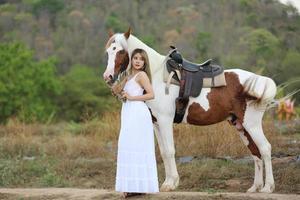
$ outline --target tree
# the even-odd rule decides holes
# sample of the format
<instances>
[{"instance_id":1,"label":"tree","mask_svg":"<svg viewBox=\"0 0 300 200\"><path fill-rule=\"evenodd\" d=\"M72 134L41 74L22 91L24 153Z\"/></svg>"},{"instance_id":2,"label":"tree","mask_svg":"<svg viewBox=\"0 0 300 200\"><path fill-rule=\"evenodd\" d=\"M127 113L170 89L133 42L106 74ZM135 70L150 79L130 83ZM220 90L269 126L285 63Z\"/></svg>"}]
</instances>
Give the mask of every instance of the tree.
<instances>
[{"instance_id":1,"label":"tree","mask_svg":"<svg viewBox=\"0 0 300 200\"><path fill-rule=\"evenodd\" d=\"M257 29L255 30L254 30L249 34L245 37L245 41L247 45L249 48L250 53L254 54L258 57L266 58L266 59L273 55L274 52L278 46L279 42L279 40L270 32L264 29Z\"/></svg>"},{"instance_id":2,"label":"tree","mask_svg":"<svg viewBox=\"0 0 300 200\"><path fill-rule=\"evenodd\" d=\"M290 83L285 92L288 93L292 91L298 90L300 87L300 54L299 52L290 50L291 51L288 51L283 61L279 70L278 76L277 78L278 82L282 83L284 82L288 82ZM297 102L300 102L300 96L299 92L295 95L296 97Z\"/></svg>"},{"instance_id":3,"label":"tree","mask_svg":"<svg viewBox=\"0 0 300 200\"><path fill-rule=\"evenodd\" d=\"M26 48L23 44L17 43L6 43L4 44L0 44L0 94L0 119L2 123L11 117L18 117L20 120L28 122L36 120L39 121L44 121L56 111L55 103L53 100L60 92L60 84L55 73L56 69L55 66L56 60L52 58L38 62L34 61L33 56L33 52Z\"/></svg>"},{"instance_id":4,"label":"tree","mask_svg":"<svg viewBox=\"0 0 300 200\"><path fill-rule=\"evenodd\" d=\"M58 12L64 8L64 4L63 1L57 0L34 0L30 3L32 3L33 9L33 14L34 12L37 16L38 15L42 12L48 12L54 15Z\"/></svg>"},{"instance_id":5,"label":"tree","mask_svg":"<svg viewBox=\"0 0 300 200\"><path fill-rule=\"evenodd\" d=\"M121 21L116 14L112 13L107 17L107 18L105 22L105 25L107 29L111 29L115 31L116 32L123 32L128 26Z\"/></svg>"},{"instance_id":6,"label":"tree","mask_svg":"<svg viewBox=\"0 0 300 200\"><path fill-rule=\"evenodd\" d=\"M196 46L200 54L200 57L203 58L203 57L207 57L208 50L210 45L211 45L211 34L207 32L199 32L196 40Z\"/></svg>"},{"instance_id":7,"label":"tree","mask_svg":"<svg viewBox=\"0 0 300 200\"><path fill-rule=\"evenodd\" d=\"M114 108L119 108L117 105L117 101L113 98L110 91L94 70L88 67L80 65L75 65L66 75L61 78L62 80L63 90L62 94L58 99L57 103L60 107L59 117L68 120L81 121L87 118L93 117L101 113L106 110Z\"/></svg>"}]
</instances>

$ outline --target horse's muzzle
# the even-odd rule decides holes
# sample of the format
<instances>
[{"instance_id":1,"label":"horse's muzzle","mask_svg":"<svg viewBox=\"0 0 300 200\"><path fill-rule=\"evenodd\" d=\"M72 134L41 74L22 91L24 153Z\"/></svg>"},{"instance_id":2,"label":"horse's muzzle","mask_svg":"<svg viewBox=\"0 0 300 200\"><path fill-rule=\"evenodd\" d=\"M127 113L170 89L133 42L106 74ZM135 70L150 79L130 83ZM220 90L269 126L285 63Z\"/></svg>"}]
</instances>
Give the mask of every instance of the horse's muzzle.
<instances>
[{"instance_id":1,"label":"horse's muzzle","mask_svg":"<svg viewBox=\"0 0 300 200\"><path fill-rule=\"evenodd\" d=\"M111 87L113 85L114 81L114 80L112 76L113 75L108 75L110 76L106 79L105 80L106 83L108 87Z\"/></svg>"}]
</instances>

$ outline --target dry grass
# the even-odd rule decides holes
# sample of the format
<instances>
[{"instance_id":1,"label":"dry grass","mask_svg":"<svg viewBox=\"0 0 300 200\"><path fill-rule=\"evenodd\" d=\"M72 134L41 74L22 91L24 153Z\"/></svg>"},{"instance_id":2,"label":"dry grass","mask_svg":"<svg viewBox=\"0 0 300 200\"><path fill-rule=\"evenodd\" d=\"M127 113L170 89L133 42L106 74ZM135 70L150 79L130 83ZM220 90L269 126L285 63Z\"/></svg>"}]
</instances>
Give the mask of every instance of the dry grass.
<instances>
[{"instance_id":1,"label":"dry grass","mask_svg":"<svg viewBox=\"0 0 300 200\"><path fill-rule=\"evenodd\" d=\"M79 124L73 123L62 123L46 125L35 123L26 125L16 120L12 120L5 126L0 126L0 187L41 187L45 186L99 188L112 189L114 186L117 144L120 125L120 117L119 112L104 114L100 119L88 120L84 123ZM218 157L223 156L241 157L251 154L241 141L237 131L226 122L210 126L201 127L182 124L174 126L174 136L176 148L176 156ZM218 190L245 191L251 184L253 180L253 164L240 164L219 160L197 160L190 163L177 165L181 180L179 190L205 191ZM299 166L287 164L283 167L274 166L275 180L279 186L277 191L288 192L296 192L299 185L299 176L293 174L299 171ZM288 152L290 145L286 144L286 139L292 137L279 134L271 120L267 120L263 123L266 135L273 147L273 152ZM164 177L164 168L157 148L157 155L160 185L163 181ZM227 185L226 180L238 178L243 184L237 189Z\"/></svg>"},{"instance_id":2,"label":"dry grass","mask_svg":"<svg viewBox=\"0 0 300 200\"><path fill-rule=\"evenodd\" d=\"M230 127L228 123L224 122L217 124L204 127L185 125L176 125L174 129L174 135L175 139L177 156L198 155L202 155L210 157L229 155L235 156L239 155L243 155L248 152L242 143L239 138L238 134L234 128Z\"/></svg>"},{"instance_id":3,"label":"dry grass","mask_svg":"<svg viewBox=\"0 0 300 200\"><path fill-rule=\"evenodd\" d=\"M174 129L174 137L175 139L177 156L195 155L199 155L211 157L224 156L230 156L239 157L249 155L249 150L243 143L240 138L239 134L233 126L230 126L228 122L224 122L213 125L200 127L201 126L193 126L185 124L176 125ZM273 147L274 152L275 151L282 147L281 141L281 137L276 130L271 121L265 121L264 124L264 131L266 136Z\"/></svg>"},{"instance_id":4,"label":"dry grass","mask_svg":"<svg viewBox=\"0 0 300 200\"><path fill-rule=\"evenodd\" d=\"M108 158L115 154L117 147L117 142L120 126L120 117L119 113L107 113L100 119L94 119L81 124L71 123L61 123L52 125L34 124L26 125L16 120L12 120L5 126L0 127L1 141L0 140L1 157L28 156L37 156L44 155L54 156L58 155L62 157L75 158L84 156L89 158L100 157ZM249 155L248 149L242 142L237 131L226 122L203 127L184 124L174 125L174 139L176 147L176 156L205 156L209 157L228 156L239 157ZM281 136L275 128L272 121L267 121L263 123L266 136L272 145L274 151L279 151L285 147Z\"/></svg>"}]
</instances>

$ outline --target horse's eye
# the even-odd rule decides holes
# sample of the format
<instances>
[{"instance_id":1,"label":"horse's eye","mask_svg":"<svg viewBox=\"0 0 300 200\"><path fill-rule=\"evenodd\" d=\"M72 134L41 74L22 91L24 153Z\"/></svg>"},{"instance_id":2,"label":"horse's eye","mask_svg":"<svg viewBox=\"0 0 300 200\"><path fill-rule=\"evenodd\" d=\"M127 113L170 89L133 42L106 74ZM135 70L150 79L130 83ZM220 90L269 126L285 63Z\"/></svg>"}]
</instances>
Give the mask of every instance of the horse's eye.
<instances>
[{"instance_id":1,"label":"horse's eye","mask_svg":"<svg viewBox=\"0 0 300 200\"><path fill-rule=\"evenodd\" d=\"M113 50L117 49L115 48L117 47L113 47Z\"/></svg>"}]
</instances>

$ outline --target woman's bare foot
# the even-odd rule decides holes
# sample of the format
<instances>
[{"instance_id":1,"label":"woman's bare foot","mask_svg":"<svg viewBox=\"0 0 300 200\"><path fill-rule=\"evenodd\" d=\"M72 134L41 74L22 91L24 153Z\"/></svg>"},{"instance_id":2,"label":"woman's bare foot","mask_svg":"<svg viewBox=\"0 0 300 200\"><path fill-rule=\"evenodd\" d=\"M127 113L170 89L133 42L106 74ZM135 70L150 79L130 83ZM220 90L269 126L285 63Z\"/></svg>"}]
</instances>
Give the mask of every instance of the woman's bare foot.
<instances>
[{"instance_id":1,"label":"woman's bare foot","mask_svg":"<svg viewBox=\"0 0 300 200\"><path fill-rule=\"evenodd\" d=\"M123 197L126 198L135 196L144 195L147 193L137 193L127 192L123 192Z\"/></svg>"}]
</instances>

